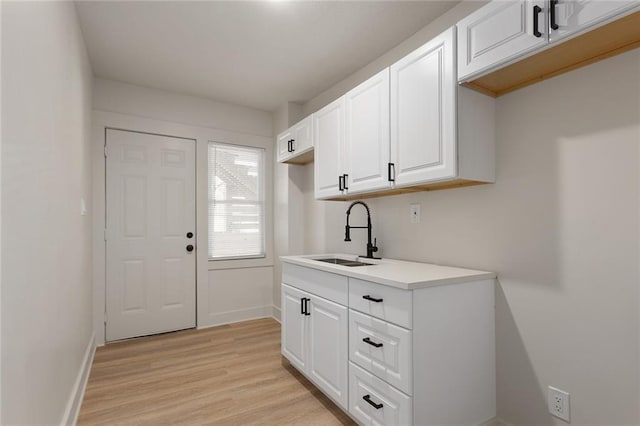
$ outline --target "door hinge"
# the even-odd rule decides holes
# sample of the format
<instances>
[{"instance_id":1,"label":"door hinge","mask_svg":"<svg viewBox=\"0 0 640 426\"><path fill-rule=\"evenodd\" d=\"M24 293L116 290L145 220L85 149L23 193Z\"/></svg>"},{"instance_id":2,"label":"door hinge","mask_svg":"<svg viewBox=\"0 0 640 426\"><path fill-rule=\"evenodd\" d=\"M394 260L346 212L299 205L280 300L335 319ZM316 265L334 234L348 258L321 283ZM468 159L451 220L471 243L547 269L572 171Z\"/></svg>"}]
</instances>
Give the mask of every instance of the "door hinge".
<instances>
[{"instance_id":1,"label":"door hinge","mask_svg":"<svg viewBox=\"0 0 640 426\"><path fill-rule=\"evenodd\" d=\"M104 146L104 157L106 158L108 154L107 146L105 144Z\"/></svg>"}]
</instances>

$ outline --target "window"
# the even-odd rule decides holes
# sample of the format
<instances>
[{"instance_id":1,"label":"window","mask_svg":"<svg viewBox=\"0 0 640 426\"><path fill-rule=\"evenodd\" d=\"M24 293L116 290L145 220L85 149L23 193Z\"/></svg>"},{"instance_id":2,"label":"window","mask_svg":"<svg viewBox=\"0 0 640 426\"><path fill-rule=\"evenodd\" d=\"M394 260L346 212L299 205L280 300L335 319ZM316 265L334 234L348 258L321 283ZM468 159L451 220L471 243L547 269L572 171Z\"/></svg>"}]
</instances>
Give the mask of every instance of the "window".
<instances>
[{"instance_id":1,"label":"window","mask_svg":"<svg viewBox=\"0 0 640 426\"><path fill-rule=\"evenodd\" d=\"M208 257L213 260L265 257L264 201L265 193L264 149L210 142L208 148Z\"/></svg>"}]
</instances>

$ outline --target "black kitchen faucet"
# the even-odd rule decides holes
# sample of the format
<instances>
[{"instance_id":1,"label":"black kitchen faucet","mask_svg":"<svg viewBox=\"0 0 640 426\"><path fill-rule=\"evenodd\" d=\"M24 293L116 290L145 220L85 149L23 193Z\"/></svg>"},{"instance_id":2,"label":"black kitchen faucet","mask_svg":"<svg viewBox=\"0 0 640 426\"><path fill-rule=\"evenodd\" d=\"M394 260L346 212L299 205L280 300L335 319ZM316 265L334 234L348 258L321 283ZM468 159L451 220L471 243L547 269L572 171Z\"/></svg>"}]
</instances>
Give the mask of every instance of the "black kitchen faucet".
<instances>
[{"instance_id":1,"label":"black kitchen faucet","mask_svg":"<svg viewBox=\"0 0 640 426\"><path fill-rule=\"evenodd\" d=\"M364 202L360 201L354 201L349 207L346 212L347 217L345 229L345 237L344 241L349 242L351 241L350 234L350 230L354 228L359 229L367 229L367 234L368 238L367 245L367 253L366 258L374 259L373 253L378 251L378 247L376 245L377 240L376 238L372 244L372 228L370 210L368 206ZM359 204L361 205L366 209L367 217L367 226L349 226L349 218L351 211L354 206Z\"/></svg>"}]
</instances>

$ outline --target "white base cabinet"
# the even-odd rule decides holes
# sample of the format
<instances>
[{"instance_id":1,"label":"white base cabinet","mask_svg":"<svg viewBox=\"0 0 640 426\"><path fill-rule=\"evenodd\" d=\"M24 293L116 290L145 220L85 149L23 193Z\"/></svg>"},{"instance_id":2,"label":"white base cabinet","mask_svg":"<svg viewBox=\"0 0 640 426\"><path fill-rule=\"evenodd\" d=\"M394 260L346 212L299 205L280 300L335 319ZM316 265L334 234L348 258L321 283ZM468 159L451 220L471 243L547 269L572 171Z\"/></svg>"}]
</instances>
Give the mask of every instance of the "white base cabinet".
<instances>
[{"instance_id":1,"label":"white base cabinet","mask_svg":"<svg viewBox=\"0 0 640 426\"><path fill-rule=\"evenodd\" d=\"M295 367L309 378L313 383L342 408L347 409L347 398L348 388L347 384L348 336L348 311L347 307L323 298L287 285L282 284L282 353L291 363Z\"/></svg>"},{"instance_id":2,"label":"white base cabinet","mask_svg":"<svg viewBox=\"0 0 640 426\"><path fill-rule=\"evenodd\" d=\"M479 425L495 417L495 372L494 279L484 279L406 290L348 276L283 262L282 307L282 355L361 425Z\"/></svg>"}]
</instances>

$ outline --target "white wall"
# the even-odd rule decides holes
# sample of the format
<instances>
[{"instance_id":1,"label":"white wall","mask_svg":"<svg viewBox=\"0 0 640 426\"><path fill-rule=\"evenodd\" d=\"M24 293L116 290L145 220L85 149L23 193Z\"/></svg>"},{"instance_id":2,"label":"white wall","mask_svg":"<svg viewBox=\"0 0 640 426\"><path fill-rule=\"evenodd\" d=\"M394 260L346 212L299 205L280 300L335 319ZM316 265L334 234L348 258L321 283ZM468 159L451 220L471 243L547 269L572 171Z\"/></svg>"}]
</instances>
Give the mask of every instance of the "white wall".
<instances>
[{"instance_id":1,"label":"white wall","mask_svg":"<svg viewBox=\"0 0 640 426\"><path fill-rule=\"evenodd\" d=\"M229 131L261 136L272 137L272 127L271 114L266 112L246 107L219 102L207 99L133 85L100 78L94 78L94 109L125 114L201 127L206 127Z\"/></svg>"},{"instance_id":2,"label":"white wall","mask_svg":"<svg viewBox=\"0 0 640 426\"><path fill-rule=\"evenodd\" d=\"M368 200L374 215L373 225L383 257L405 259L490 270L498 273L496 321L498 416L515 425L564 425L546 412L546 387L551 385L571 392L572 425L628 425L640 423L640 305L640 60L639 49L606 60L501 97L497 101L497 182L493 185L402 195ZM335 251L358 253L364 249L362 236L351 244L342 242L346 203L314 201L312 166L306 166L305 205L308 252ZM409 220L409 204L418 203L422 206L422 223L412 225ZM305 106L322 104L326 98L322 95Z\"/></svg>"},{"instance_id":3,"label":"white wall","mask_svg":"<svg viewBox=\"0 0 640 426\"><path fill-rule=\"evenodd\" d=\"M2 11L2 311L2 424L59 424L68 414L69 401L74 397L74 388L92 337L91 240L91 214L80 216L80 197L91 198L90 127L91 71L72 2L3 2Z\"/></svg>"},{"instance_id":4,"label":"white wall","mask_svg":"<svg viewBox=\"0 0 640 426\"><path fill-rule=\"evenodd\" d=\"M94 182L94 312L94 322L97 344L104 343L105 274L103 229L104 225L104 179L105 161L103 153L105 127L110 127L194 139L196 144L197 199L206 202L198 202L196 215L197 227L196 237L197 253L197 324L199 328L273 315L272 291L273 283L273 194L273 146L271 114L266 112L122 83L100 79L94 80L93 146ZM267 161L266 227L267 255L266 259L210 262L207 258L207 146L209 141L240 144L262 147L266 149Z\"/></svg>"}]
</instances>

